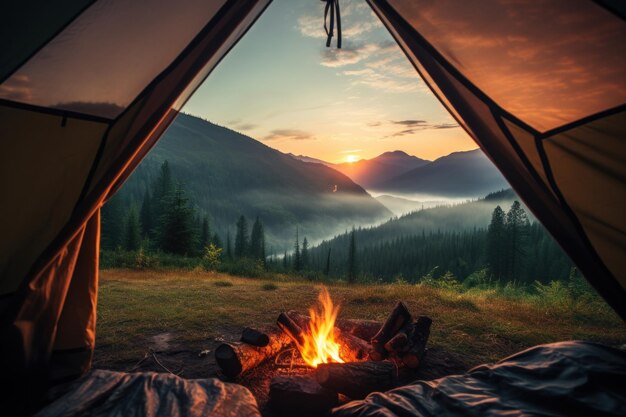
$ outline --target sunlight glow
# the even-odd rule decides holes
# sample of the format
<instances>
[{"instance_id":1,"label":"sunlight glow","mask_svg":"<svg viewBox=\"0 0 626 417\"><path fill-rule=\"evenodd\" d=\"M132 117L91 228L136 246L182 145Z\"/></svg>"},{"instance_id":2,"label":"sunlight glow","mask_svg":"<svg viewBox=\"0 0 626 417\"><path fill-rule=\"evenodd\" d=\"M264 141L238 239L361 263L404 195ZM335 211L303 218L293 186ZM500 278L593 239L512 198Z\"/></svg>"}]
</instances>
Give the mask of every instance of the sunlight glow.
<instances>
[{"instance_id":1,"label":"sunlight glow","mask_svg":"<svg viewBox=\"0 0 626 417\"><path fill-rule=\"evenodd\" d=\"M358 161L358 157L355 155L350 154L352 155L346 155L345 159L347 163L354 163Z\"/></svg>"}]
</instances>

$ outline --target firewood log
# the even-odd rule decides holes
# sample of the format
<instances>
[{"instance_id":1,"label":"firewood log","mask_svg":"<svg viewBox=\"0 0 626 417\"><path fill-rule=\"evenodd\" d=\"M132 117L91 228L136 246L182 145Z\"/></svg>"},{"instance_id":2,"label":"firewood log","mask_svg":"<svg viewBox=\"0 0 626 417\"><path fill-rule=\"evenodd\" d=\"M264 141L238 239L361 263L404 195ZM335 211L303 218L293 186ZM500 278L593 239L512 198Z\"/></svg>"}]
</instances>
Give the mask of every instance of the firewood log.
<instances>
[{"instance_id":1,"label":"firewood log","mask_svg":"<svg viewBox=\"0 0 626 417\"><path fill-rule=\"evenodd\" d=\"M335 339L340 345L339 355L345 362L358 362L367 360L371 350L371 346L368 342L349 333L342 332L338 329L335 330Z\"/></svg>"},{"instance_id":2,"label":"firewood log","mask_svg":"<svg viewBox=\"0 0 626 417\"><path fill-rule=\"evenodd\" d=\"M224 343L217 347L215 351L215 359L223 374L228 377L233 378L246 373L264 361L274 356L287 347L292 342L288 335L278 329L271 329L266 332L269 339L268 344L264 347L256 347L240 342L234 342Z\"/></svg>"},{"instance_id":3,"label":"firewood log","mask_svg":"<svg viewBox=\"0 0 626 417\"><path fill-rule=\"evenodd\" d=\"M303 328L296 322L290 318L285 312L279 314L278 318L276 323L280 329L284 332L295 342L297 346L302 346L304 343L304 333Z\"/></svg>"},{"instance_id":4,"label":"firewood log","mask_svg":"<svg viewBox=\"0 0 626 417\"><path fill-rule=\"evenodd\" d=\"M370 354L370 358L373 360L381 360L388 356L388 353L385 348L385 344L399 332L402 327L411 322L412 318L410 313L404 303L398 302L390 314L377 334L373 337L371 342L373 349Z\"/></svg>"},{"instance_id":5,"label":"firewood log","mask_svg":"<svg viewBox=\"0 0 626 417\"><path fill-rule=\"evenodd\" d=\"M344 334L347 333L369 342L372 338L381 328L384 323L372 320L350 319L344 319L338 318L335 323L335 327L339 328ZM308 327L309 316L297 312L293 310L289 310L286 314L304 329Z\"/></svg>"},{"instance_id":6,"label":"firewood log","mask_svg":"<svg viewBox=\"0 0 626 417\"><path fill-rule=\"evenodd\" d=\"M397 386L400 380L398 370L394 363L386 361L380 361L376 362L338 363L320 364L316 371L316 378L320 385L324 387L343 394L353 399L361 399L373 392L378 391L386 391Z\"/></svg>"},{"instance_id":7,"label":"firewood log","mask_svg":"<svg viewBox=\"0 0 626 417\"><path fill-rule=\"evenodd\" d=\"M400 355L401 360L407 367L415 369L419 366L422 361L426 351L426 346L430 332L430 327L433 320L426 316L420 316L413 326L413 328L409 337L409 348L407 352Z\"/></svg>"},{"instance_id":8,"label":"firewood log","mask_svg":"<svg viewBox=\"0 0 626 417\"><path fill-rule=\"evenodd\" d=\"M405 351L409 349L409 339L406 333L401 331L389 340L384 346L387 351L391 353L396 353Z\"/></svg>"},{"instance_id":9,"label":"firewood log","mask_svg":"<svg viewBox=\"0 0 626 417\"><path fill-rule=\"evenodd\" d=\"M269 404L272 409L293 416L314 413L323 413L338 405L338 393L323 387L311 376L278 376L273 378L270 384L269 397Z\"/></svg>"},{"instance_id":10,"label":"firewood log","mask_svg":"<svg viewBox=\"0 0 626 417\"><path fill-rule=\"evenodd\" d=\"M247 327L243 329L241 339L242 342L250 345L260 347L266 347L269 343L269 336L264 333L254 329Z\"/></svg>"}]
</instances>

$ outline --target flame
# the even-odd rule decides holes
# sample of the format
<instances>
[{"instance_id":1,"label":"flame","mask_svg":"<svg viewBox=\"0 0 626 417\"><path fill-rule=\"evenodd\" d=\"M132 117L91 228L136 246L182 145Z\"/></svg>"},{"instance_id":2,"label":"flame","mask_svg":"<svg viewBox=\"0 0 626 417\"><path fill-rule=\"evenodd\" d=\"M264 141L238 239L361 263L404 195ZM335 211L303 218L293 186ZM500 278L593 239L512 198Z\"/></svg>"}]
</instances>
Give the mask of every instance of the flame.
<instances>
[{"instance_id":1,"label":"flame","mask_svg":"<svg viewBox=\"0 0 626 417\"><path fill-rule=\"evenodd\" d=\"M334 329L334 324L339 311L339 307L334 305L326 288L323 286L318 298L319 305L309 309L311 319L309 323L309 327L304 335L304 342L300 349L303 360L309 365L316 368L318 364L333 362L343 363L345 361L339 356L340 344L335 340Z\"/></svg>"}]
</instances>

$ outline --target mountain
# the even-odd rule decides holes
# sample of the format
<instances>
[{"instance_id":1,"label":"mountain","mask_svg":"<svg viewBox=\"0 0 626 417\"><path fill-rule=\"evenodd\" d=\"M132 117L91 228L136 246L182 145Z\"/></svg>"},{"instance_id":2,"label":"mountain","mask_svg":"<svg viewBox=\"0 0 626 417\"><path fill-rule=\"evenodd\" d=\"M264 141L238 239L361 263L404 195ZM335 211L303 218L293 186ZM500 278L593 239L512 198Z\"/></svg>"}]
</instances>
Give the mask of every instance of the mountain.
<instances>
[{"instance_id":1,"label":"mountain","mask_svg":"<svg viewBox=\"0 0 626 417\"><path fill-rule=\"evenodd\" d=\"M508 183L488 158L484 155L480 149L470 151L456 152L384 181L372 185L371 189L379 192L407 194L416 194L440 197L475 198L497 190L509 187Z\"/></svg>"},{"instance_id":2,"label":"mountain","mask_svg":"<svg viewBox=\"0 0 626 417\"><path fill-rule=\"evenodd\" d=\"M374 158L368 160L363 159L353 163L343 163L333 165L333 168L341 172L349 177L358 184L367 189L378 183L384 182L414 169L425 165L431 162L408 154L402 151L395 151L391 152L386 152Z\"/></svg>"},{"instance_id":3,"label":"mountain","mask_svg":"<svg viewBox=\"0 0 626 417\"><path fill-rule=\"evenodd\" d=\"M489 266L488 228L494 208L499 205L504 211L509 211L517 197L511 188L490 194L484 198L454 205L441 206L417 211L374 227L356 229L353 234L347 231L310 249L311 266L314 271L321 271L335 277L345 277L350 259L355 259L361 280L390 282L396 279L414 284L427 275L437 277L450 273L462 281L475 272L483 270ZM532 283L537 280L544 282L567 279L571 272L572 263L541 225L527 212L530 222L524 230L516 255L518 269L512 278L519 282ZM349 248L355 248L351 256Z\"/></svg>"},{"instance_id":4,"label":"mountain","mask_svg":"<svg viewBox=\"0 0 626 417\"><path fill-rule=\"evenodd\" d=\"M291 156L291 157L304 162L322 164L331 167L333 167L334 164L316 158L310 157L303 155L296 155L292 153L287 153L287 155Z\"/></svg>"},{"instance_id":5,"label":"mountain","mask_svg":"<svg viewBox=\"0 0 626 417\"><path fill-rule=\"evenodd\" d=\"M356 231L357 241L360 247L374 245L393 241L403 237L426 234L433 232L462 232L477 229L486 229L491 220L492 212L498 204L503 210L507 211L515 200L520 200L511 188L492 193L483 198L462 203L442 205L418 210L400 217L394 218L373 227L361 228ZM330 246L333 251L344 251L347 247L347 234L342 234L323 242L311 250L312 254L323 257ZM527 210L530 220L534 219Z\"/></svg>"},{"instance_id":6,"label":"mountain","mask_svg":"<svg viewBox=\"0 0 626 417\"><path fill-rule=\"evenodd\" d=\"M292 247L297 226L301 239L304 235L311 241L319 240L354 225L372 224L393 215L387 209L346 176L322 164L302 162L267 146L251 138L193 116L180 114L123 188L129 199L141 203L146 187L153 182L161 164L168 160L174 179L182 182L190 200L200 213L208 213L214 230L224 238L228 229L232 234L236 220L243 213L251 223L258 214L266 230L268 254L271 248L281 251Z\"/></svg>"}]
</instances>

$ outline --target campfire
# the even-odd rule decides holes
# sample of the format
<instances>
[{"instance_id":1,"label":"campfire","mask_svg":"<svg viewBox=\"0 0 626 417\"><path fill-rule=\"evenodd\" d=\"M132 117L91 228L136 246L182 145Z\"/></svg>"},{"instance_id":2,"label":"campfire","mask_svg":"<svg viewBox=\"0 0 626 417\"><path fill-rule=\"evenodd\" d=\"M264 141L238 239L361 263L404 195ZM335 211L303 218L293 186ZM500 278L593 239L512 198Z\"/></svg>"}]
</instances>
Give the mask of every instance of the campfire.
<instances>
[{"instance_id":1,"label":"campfire","mask_svg":"<svg viewBox=\"0 0 626 417\"><path fill-rule=\"evenodd\" d=\"M388 390L412 379L424 358L432 320L424 315L415 320L403 302L397 303L384 322L367 320L338 318L339 306L334 304L326 288L322 288L316 305L310 308L307 315L294 311L283 312L277 317L276 325L257 328L244 328L240 341L223 343L215 351L216 361L224 375L229 378L245 378L246 374L265 361L274 358L276 371L269 390L270 404L276 411L291 412L324 412L339 404L341 398L360 399L372 392ZM292 371L296 369L300 370L299 375ZM286 361L279 359L290 356ZM287 371L286 376L279 368Z\"/></svg>"},{"instance_id":2,"label":"campfire","mask_svg":"<svg viewBox=\"0 0 626 417\"><path fill-rule=\"evenodd\" d=\"M313 368L317 368L318 364L331 362L340 363L346 362L340 357L340 345L335 338L335 322L340 308L334 306L329 294L324 286L319 296L319 307L309 309L310 319L308 328L303 335L303 344L296 346L301 354L304 361Z\"/></svg>"}]
</instances>

